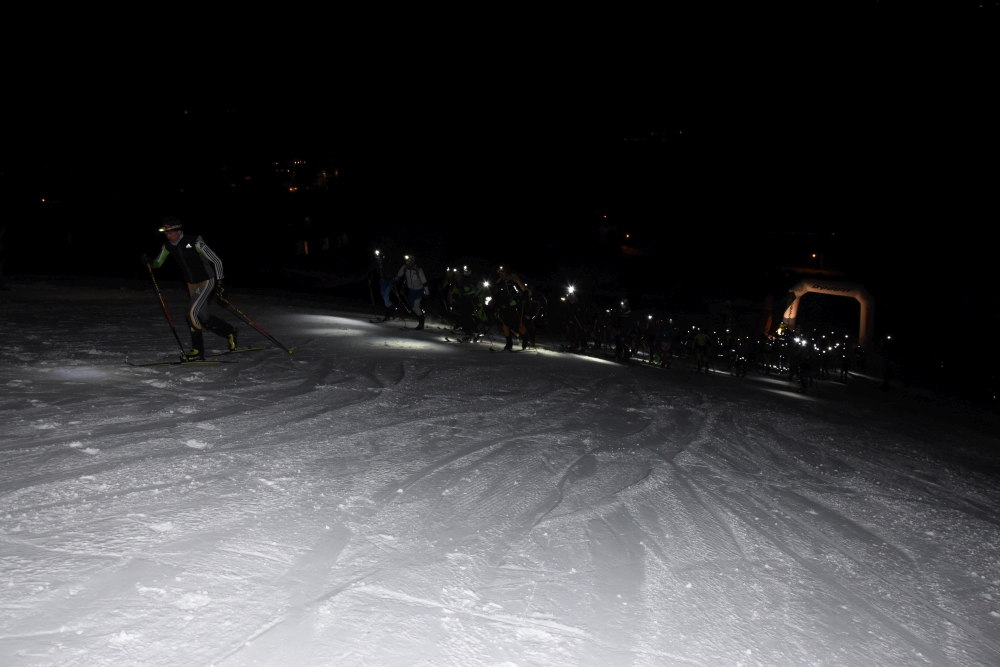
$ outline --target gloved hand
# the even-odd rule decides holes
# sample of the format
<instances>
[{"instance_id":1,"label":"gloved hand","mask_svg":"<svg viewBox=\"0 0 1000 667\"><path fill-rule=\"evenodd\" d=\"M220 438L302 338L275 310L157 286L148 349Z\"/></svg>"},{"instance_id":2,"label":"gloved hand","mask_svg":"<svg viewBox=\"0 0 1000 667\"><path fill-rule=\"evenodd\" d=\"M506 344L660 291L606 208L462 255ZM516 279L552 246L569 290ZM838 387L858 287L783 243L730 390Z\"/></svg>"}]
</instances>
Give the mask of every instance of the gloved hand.
<instances>
[{"instance_id":1,"label":"gloved hand","mask_svg":"<svg viewBox=\"0 0 1000 667\"><path fill-rule=\"evenodd\" d=\"M151 265L153 260L150 258L145 254L144 253L141 257L141 262L145 265Z\"/></svg>"}]
</instances>

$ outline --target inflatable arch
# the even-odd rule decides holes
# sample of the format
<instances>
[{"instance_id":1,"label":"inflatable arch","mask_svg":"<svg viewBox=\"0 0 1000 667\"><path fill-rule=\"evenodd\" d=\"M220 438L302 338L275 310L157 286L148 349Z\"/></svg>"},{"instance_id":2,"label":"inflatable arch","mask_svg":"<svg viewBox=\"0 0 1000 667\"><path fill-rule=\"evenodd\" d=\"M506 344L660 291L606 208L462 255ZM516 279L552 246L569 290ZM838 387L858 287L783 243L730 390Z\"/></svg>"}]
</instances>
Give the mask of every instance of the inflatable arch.
<instances>
[{"instance_id":1,"label":"inflatable arch","mask_svg":"<svg viewBox=\"0 0 1000 667\"><path fill-rule=\"evenodd\" d=\"M860 314L859 345L868 353L872 353L872 338L874 327L874 300L869 292L861 285L821 279L804 279L789 289L790 293L794 295L794 299L784 312L783 321L789 330L795 330L798 311L802 296L811 292L838 296L853 297L860 303Z\"/></svg>"}]
</instances>

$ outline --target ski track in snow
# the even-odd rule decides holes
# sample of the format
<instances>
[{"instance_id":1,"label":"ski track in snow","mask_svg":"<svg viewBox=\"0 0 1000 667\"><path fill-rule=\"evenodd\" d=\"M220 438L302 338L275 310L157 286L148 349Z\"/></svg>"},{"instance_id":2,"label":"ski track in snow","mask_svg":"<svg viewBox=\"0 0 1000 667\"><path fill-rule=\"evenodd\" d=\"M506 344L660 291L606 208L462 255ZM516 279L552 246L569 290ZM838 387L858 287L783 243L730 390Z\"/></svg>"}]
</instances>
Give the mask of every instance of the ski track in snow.
<instances>
[{"instance_id":1,"label":"ski track in snow","mask_svg":"<svg viewBox=\"0 0 1000 667\"><path fill-rule=\"evenodd\" d=\"M967 425L946 410L876 393L859 380L849 387L822 382L805 398L773 378L693 375L683 359L665 371L563 354L491 355L487 346L445 342L443 331L411 332L304 299L292 305L273 295L246 292L237 301L296 351L292 357L272 348L211 367L133 368L121 362L169 357L171 341L153 293L23 284L0 294L0 641L2 665L519 665L933 665L1000 665L1000 469L996 431ZM167 292L168 305L180 313L182 294ZM258 342L241 326L241 343Z\"/></svg>"}]
</instances>

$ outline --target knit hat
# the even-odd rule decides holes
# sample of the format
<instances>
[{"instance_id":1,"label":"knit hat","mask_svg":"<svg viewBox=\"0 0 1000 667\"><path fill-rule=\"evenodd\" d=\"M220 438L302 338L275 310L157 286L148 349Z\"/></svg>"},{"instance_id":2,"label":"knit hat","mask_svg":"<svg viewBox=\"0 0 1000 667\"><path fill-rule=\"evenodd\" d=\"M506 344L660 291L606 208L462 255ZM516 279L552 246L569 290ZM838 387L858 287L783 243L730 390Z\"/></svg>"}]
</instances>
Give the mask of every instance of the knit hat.
<instances>
[{"instance_id":1,"label":"knit hat","mask_svg":"<svg viewBox=\"0 0 1000 667\"><path fill-rule=\"evenodd\" d=\"M159 231L164 233L166 232L182 230L182 224L180 219L172 216L168 216L163 219L163 224Z\"/></svg>"}]
</instances>

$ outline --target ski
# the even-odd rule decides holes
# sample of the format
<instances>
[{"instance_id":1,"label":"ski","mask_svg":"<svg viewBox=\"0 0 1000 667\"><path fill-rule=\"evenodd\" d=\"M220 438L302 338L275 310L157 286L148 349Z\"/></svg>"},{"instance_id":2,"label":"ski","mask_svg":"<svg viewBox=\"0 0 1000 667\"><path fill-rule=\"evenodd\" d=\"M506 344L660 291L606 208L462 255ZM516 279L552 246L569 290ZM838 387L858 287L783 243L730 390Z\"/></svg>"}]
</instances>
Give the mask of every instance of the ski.
<instances>
[{"instance_id":1,"label":"ski","mask_svg":"<svg viewBox=\"0 0 1000 667\"><path fill-rule=\"evenodd\" d=\"M210 353L203 355L206 357L214 357L247 352L251 352L264 350L266 348L260 347L249 347L233 350L229 350L222 352Z\"/></svg>"},{"instance_id":2,"label":"ski","mask_svg":"<svg viewBox=\"0 0 1000 667\"><path fill-rule=\"evenodd\" d=\"M172 366L189 365L210 365L232 363L232 362L221 360L215 360L169 361L145 363L138 364L130 362L126 358L125 363L131 366L136 367Z\"/></svg>"}]
</instances>

